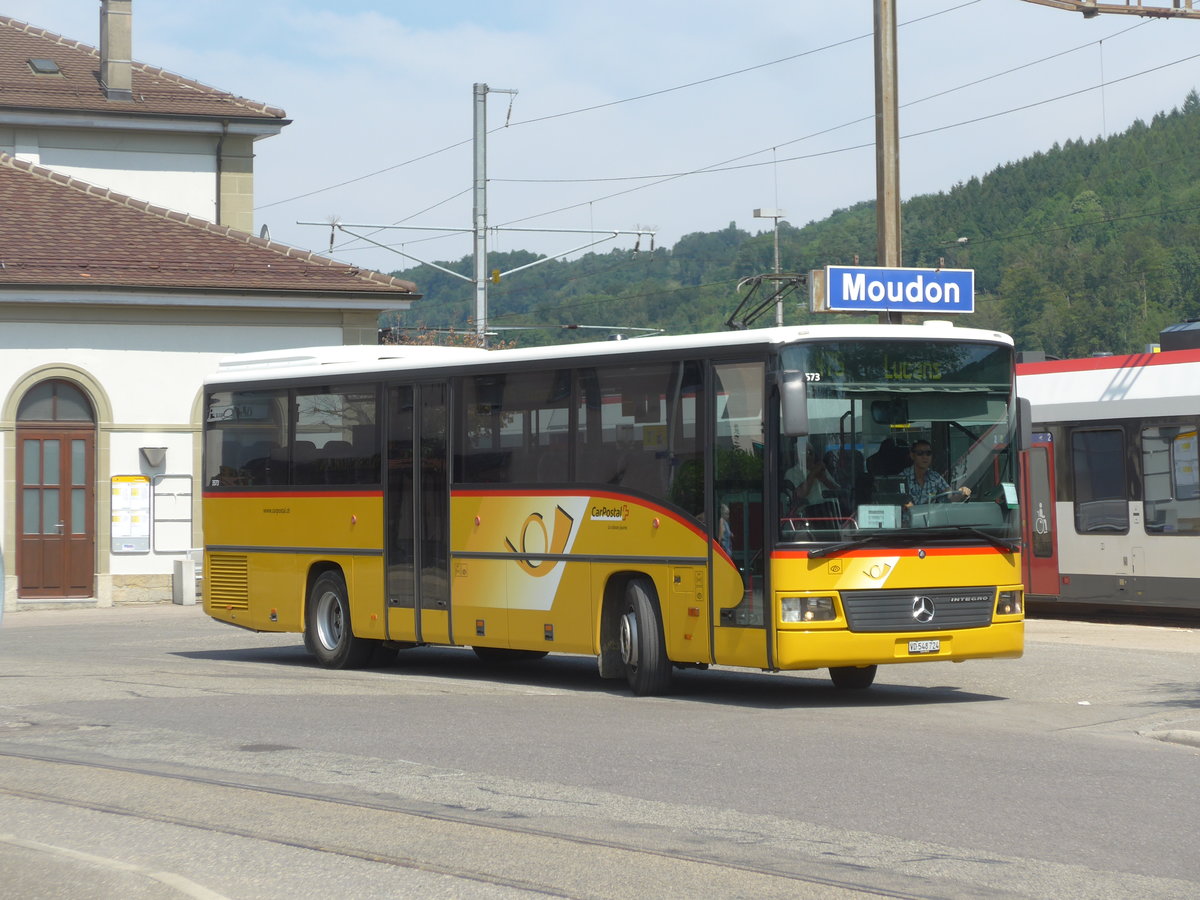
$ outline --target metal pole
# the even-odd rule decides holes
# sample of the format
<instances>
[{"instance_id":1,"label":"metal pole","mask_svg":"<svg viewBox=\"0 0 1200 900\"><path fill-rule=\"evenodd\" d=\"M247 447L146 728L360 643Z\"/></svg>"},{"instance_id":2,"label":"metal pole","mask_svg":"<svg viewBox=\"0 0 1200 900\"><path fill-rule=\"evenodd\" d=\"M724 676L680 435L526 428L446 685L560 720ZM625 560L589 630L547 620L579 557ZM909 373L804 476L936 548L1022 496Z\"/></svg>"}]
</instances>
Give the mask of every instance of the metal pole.
<instances>
[{"instance_id":1,"label":"metal pole","mask_svg":"<svg viewBox=\"0 0 1200 900\"><path fill-rule=\"evenodd\" d=\"M779 238L779 215L774 216L774 274L778 276L781 270ZM783 301L782 296L776 301L776 315L775 322L778 327L784 325L784 314ZM778 281L775 286L778 291L779 286Z\"/></svg>"},{"instance_id":2,"label":"metal pole","mask_svg":"<svg viewBox=\"0 0 1200 900\"><path fill-rule=\"evenodd\" d=\"M877 246L878 266L895 267L901 265L901 219L900 200L896 17L894 0L875 0L874 15L877 178ZM880 313L880 322L901 322L900 313Z\"/></svg>"},{"instance_id":3,"label":"metal pole","mask_svg":"<svg viewBox=\"0 0 1200 900\"><path fill-rule=\"evenodd\" d=\"M474 171L473 194L474 268L476 332L482 344L486 344L487 316L487 241L486 237L487 219L486 152L486 108L488 85L476 82L473 86L474 108Z\"/></svg>"},{"instance_id":4,"label":"metal pole","mask_svg":"<svg viewBox=\"0 0 1200 900\"><path fill-rule=\"evenodd\" d=\"M774 208L758 208L753 211L753 217L758 218L769 218L773 219L774 235L774 273L777 277L781 271L781 260L779 240L779 220L786 215L784 209ZM775 325L783 326L784 316L783 299L781 294L776 303ZM775 288L778 293L780 286L780 281L776 279Z\"/></svg>"}]
</instances>

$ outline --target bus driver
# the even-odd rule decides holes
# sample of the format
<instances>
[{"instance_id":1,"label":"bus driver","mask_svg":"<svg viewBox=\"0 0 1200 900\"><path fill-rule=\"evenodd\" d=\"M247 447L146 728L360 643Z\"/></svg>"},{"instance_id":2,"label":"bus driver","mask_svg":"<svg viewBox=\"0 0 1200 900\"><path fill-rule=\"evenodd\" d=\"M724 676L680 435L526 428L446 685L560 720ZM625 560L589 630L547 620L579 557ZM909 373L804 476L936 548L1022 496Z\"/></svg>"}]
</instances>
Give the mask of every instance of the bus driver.
<instances>
[{"instance_id":1,"label":"bus driver","mask_svg":"<svg viewBox=\"0 0 1200 900\"><path fill-rule=\"evenodd\" d=\"M911 465L900 474L905 480L910 501L905 507L954 500L967 500L971 494L970 488L964 485L956 490L938 473L932 469L932 445L927 440L916 440L912 446L910 453Z\"/></svg>"}]
</instances>

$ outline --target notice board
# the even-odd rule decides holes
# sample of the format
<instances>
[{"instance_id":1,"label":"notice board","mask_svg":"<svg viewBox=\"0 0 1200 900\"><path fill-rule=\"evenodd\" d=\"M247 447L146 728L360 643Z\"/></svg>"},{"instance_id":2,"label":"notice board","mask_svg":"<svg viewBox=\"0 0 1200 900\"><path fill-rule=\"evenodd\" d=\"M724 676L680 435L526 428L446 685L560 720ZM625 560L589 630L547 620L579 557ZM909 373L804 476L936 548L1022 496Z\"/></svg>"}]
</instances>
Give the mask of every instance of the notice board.
<instances>
[{"instance_id":1,"label":"notice board","mask_svg":"<svg viewBox=\"0 0 1200 900\"><path fill-rule=\"evenodd\" d=\"M151 482L149 477L138 475L127 475L112 477L111 532L111 553L149 553L151 518Z\"/></svg>"}]
</instances>

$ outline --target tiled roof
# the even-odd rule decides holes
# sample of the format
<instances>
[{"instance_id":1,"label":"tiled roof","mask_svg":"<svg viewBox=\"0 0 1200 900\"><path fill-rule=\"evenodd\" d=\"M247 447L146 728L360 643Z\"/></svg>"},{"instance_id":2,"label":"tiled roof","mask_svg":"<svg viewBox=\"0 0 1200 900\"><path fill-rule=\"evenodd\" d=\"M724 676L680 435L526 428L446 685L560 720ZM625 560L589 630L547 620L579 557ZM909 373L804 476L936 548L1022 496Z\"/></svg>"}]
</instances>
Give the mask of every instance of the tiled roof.
<instances>
[{"instance_id":1,"label":"tiled roof","mask_svg":"<svg viewBox=\"0 0 1200 900\"><path fill-rule=\"evenodd\" d=\"M0 153L0 291L12 287L116 288L245 292L323 293L337 295L364 294L403 301L419 299L412 283L338 262L186 214L161 208Z\"/></svg>"},{"instance_id":2,"label":"tiled roof","mask_svg":"<svg viewBox=\"0 0 1200 900\"><path fill-rule=\"evenodd\" d=\"M107 99L99 82L100 56L95 48L4 16L0 16L0 108L68 112L95 112L101 110L124 115L193 116L282 120L287 114L281 109L244 99L158 68L134 61L132 65L132 101L113 102ZM29 64L29 59L50 59L58 64L62 74L35 74Z\"/></svg>"}]
</instances>

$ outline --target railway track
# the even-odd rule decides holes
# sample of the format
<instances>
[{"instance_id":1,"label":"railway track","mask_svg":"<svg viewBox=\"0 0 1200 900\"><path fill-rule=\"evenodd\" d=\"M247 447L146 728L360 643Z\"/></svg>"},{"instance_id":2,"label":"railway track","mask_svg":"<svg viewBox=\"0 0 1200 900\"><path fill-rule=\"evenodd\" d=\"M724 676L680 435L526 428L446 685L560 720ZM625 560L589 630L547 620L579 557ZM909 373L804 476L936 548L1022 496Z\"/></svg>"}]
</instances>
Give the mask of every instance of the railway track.
<instances>
[{"instance_id":1,"label":"railway track","mask_svg":"<svg viewBox=\"0 0 1200 900\"><path fill-rule=\"evenodd\" d=\"M388 869L414 870L536 896L561 897L729 896L735 884L738 894L763 898L917 898L960 896L961 886L941 894L930 883L899 889L873 883L881 874L859 871L860 877L835 878L800 870L804 857L790 854L775 867L740 860L736 843L725 856L592 836L578 830L554 833L488 809L435 808L398 797L338 794L338 790L253 783L225 773L200 773L155 766L72 759L1 749L0 796L72 809L125 823L140 822L199 832L209 837L271 845L325 857L365 862ZM222 887L209 885L193 896L221 897ZM86 845L71 852L89 853L85 840L65 840ZM140 864L146 872L159 864L151 859ZM190 883L201 881L195 873L187 873Z\"/></svg>"}]
</instances>

